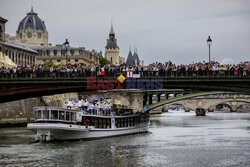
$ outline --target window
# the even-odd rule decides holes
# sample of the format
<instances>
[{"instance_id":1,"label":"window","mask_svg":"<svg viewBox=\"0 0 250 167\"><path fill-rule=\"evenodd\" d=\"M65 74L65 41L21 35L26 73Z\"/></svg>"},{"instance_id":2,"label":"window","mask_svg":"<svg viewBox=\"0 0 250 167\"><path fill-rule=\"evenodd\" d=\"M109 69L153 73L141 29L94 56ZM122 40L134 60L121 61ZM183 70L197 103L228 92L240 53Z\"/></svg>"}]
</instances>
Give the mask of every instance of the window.
<instances>
[{"instance_id":1,"label":"window","mask_svg":"<svg viewBox=\"0 0 250 167\"><path fill-rule=\"evenodd\" d=\"M59 111L59 120L64 120L64 111Z\"/></svg>"},{"instance_id":2,"label":"window","mask_svg":"<svg viewBox=\"0 0 250 167\"><path fill-rule=\"evenodd\" d=\"M78 56L79 55L79 51L75 51L75 55Z\"/></svg>"},{"instance_id":3,"label":"window","mask_svg":"<svg viewBox=\"0 0 250 167\"><path fill-rule=\"evenodd\" d=\"M51 110L51 119L58 119L58 111L56 110Z\"/></svg>"},{"instance_id":4,"label":"window","mask_svg":"<svg viewBox=\"0 0 250 167\"><path fill-rule=\"evenodd\" d=\"M20 33L20 38L22 38L22 33Z\"/></svg>"},{"instance_id":5,"label":"window","mask_svg":"<svg viewBox=\"0 0 250 167\"><path fill-rule=\"evenodd\" d=\"M41 57L42 53L42 50L37 50L38 53Z\"/></svg>"},{"instance_id":6,"label":"window","mask_svg":"<svg viewBox=\"0 0 250 167\"><path fill-rule=\"evenodd\" d=\"M41 33L39 33L37 34L38 38L41 38L42 34L41 36Z\"/></svg>"},{"instance_id":7,"label":"window","mask_svg":"<svg viewBox=\"0 0 250 167\"><path fill-rule=\"evenodd\" d=\"M68 112L66 112L66 121L70 121L70 113Z\"/></svg>"},{"instance_id":8,"label":"window","mask_svg":"<svg viewBox=\"0 0 250 167\"><path fill-rule=\"evenodd\" d=\"M46 59L43 59L43 62L46 62Z\"/></svg>"},{"instance_id":9,"label":"window","mask_svg":"<svg viewBox=\"0 0 250 167\"><path fill-rule=\"evenodd\" d=\"M39 111L36 111L36 119L41 119L41 110L37 110Z\"/></svg>"},{"instance_id":10,"label":"window","mask_svg":"<svg viewBox=\"0 0 250 167\"><path fill-rule=\"evenodd\" d=\"M47 50L47 56L51 55L50 54L50 50Z\"/></svg>"},{"instance_id":11,"label":"window","mask_svg":"<svg viewBox=\"0 0 250 167\"><path fill-rule=\"evenodd\" d=\"M58 55L57 54L57 50L54 50L54 56Z\"/></svg>"},{"instance_id":12,"label":"window","mask_svg":"<svg viewBox=\"0 0 250 167\"><path fill-rule=\"evenodd\" d=\"M49 110L44 110L43 113L43 119L49 119Z\"/></svg>"},{"instance_id":13,"label":"window","mask_svg":"<svg viewBox=\"0 0 250 167\"><path fill-rule=\"evenodd\" d=\"M78 59L75 59L75 62L78 62Z\"/></svg>"},{"instance_id":14,"label":"window","mask_svg":"<svg viewBox=\"0 0 250 167\"><path fill-rule=\"evenodd\" d=\"M65 55L65 49L62 49L61 51L61 55Z\"/></svg>"},{"instance_id":15,"label":"window","mask_svg":"<svg viewBox=\"0 0 250 167\"><path fill-rule=\"evenodd\" d=\"M82 55L83 55L83 50L79 50L79 54Z\"/></svg>"},{"instance_id":16,"label":"window","mask_svg":"<svg viewBox=\"0 0 250 167\"><path fill-rule=\"evenodd\" d=\"M71 49L70 51L71 55L74 55L74 49Z\"/></svg>"},{"instance_id":17,"label":"window","mask_svg":"<svg viewBox=\"0 0 250 167\"><path fill-rule=\"evenodd\" d=\"M30 32L28 32L27 35L28 38L31 38L32 37L32 33Z\"/></svg>"},{"instance_id":18,"label":"window","mask_svg":"<svg viewBox=\"0 0 250 167\"><path fill-rule=\"evenodd\" d=\"M61 62L61 60L59 59L57 59L57 62Z\"/></svg>"},{"instance_id":19,"label":"window","mask_svg":"<svg viewBox=\"0 0 250 167\"><path fill-rule=\"evenodd\" d=\"M3 40L2 38L3 36L3 32L1 24L0 26L0 40L2 41Z\"/></svg>"}]
</instances>

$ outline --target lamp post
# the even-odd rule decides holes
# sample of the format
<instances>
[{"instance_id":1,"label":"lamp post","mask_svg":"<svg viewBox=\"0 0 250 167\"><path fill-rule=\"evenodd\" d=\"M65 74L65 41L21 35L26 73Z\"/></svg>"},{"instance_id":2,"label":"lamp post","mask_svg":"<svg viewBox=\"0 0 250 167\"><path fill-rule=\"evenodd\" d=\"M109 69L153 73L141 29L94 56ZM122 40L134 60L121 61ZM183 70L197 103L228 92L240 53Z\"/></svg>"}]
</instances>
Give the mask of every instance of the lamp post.
<instances>
[{"instance_id":1,"label":"lamp post","mask_svg":"<svg viewBox=\"0 0 250 167\"><path fill-rule=\"evenodd\" d=\"M211 36L208 36L207 43L209 47L209 67L210 65L210 46L212 45L212 41L210 37Z\"/></svg>"},{"instance_id":2,"label":"lamp post","mask_svg":"<svg viewBox=\"0 0 250 167\"><path fill-rule=\"evenodd\" d=\"M67 52L69 45L68 39L67 38L64 44L66 49L66 68L68 65L68 56Z\"/></svg>"}]
</instances>

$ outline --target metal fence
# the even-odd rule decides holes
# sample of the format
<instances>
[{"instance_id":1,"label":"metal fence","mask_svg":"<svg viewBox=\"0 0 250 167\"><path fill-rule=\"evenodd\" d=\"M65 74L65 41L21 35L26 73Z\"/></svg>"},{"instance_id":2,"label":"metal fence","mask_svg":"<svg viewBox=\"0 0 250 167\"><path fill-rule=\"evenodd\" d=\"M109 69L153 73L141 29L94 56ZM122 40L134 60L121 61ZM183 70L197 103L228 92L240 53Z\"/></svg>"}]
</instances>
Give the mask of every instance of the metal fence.
<instances>
[{"instance_id":1,"label":"metal fence","mask_svg":"<svg viewBox=\"0 0 250 167\"><path fill-rule=\"evenodd\" d=\"M105 70L104 75L100 75L100 73L96 71L91 71L84 70L80 71L72 71L68 72L64 71L52 71L54 72L46 71L38 71L32 72L34 71L16 72L17 73L11 72L3 72L5 71L0 72L0 79L37 79L41 78L46 79L61 79L76 78L74 79L81 78L91 77L106 78L116 78L120 76L121 74L125 77L127 76L127 72L125 71L106 71ZM186 71L180 70L182 71L143 71L133 72L132 78L136 73L136 78L250 78L250 72L249 70L229 71L224 70L218 71Z\"/></svg>"}]
</instances>

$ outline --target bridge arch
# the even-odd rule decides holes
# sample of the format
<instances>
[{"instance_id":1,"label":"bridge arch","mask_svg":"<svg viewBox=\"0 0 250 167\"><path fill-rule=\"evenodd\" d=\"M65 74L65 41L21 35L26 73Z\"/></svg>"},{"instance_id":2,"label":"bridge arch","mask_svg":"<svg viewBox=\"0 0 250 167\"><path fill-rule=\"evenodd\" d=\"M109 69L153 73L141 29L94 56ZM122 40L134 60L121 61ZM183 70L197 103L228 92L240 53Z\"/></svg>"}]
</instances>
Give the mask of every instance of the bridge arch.
<instances>
[{"instance_id":1,"label":"bridge arch","mask_svg":"<svg viewBox=\"0 0 250 167\"><path fill-rule=\"evenodd\" d=\"M167 99L160 102L148 105L147 108L148 111L162 106L168 104L182 100L187 99L194 97L204 96L208 95L219 94L227 94L232 92L216 91L212 91L210 92L199 92L191 94L181 96L172 98L171 99Z\"/></svg>"}]
</instances>

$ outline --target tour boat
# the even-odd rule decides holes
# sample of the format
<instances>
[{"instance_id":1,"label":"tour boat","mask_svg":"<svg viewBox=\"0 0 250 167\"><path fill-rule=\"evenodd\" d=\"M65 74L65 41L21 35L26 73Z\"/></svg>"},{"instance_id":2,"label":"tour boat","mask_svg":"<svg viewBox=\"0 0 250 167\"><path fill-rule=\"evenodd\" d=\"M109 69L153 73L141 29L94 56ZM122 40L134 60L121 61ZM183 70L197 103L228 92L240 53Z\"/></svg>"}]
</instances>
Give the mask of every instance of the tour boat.
<instances>
[{"instance_id":1,"label":"tour boat","mask_svg":"<svg viewBox=\"0 0 250 167\"><path fill-rule=\"evenodd\" d=\"M90 140L107 138L125 135L146 132L148 131L149 123L149 113L133 113L133 109L122 108L118 109L113 109L108 111L88 110L83 111L79 110L69 109L54 107L43 106L43 107L34 107L36 118L35 123L28 123L27 128L29 130L36 132L35 140L38 141L69 140Z\"/></svg>"}]
</instances>

